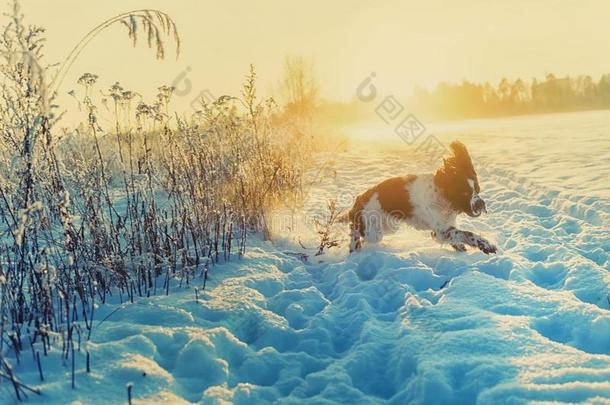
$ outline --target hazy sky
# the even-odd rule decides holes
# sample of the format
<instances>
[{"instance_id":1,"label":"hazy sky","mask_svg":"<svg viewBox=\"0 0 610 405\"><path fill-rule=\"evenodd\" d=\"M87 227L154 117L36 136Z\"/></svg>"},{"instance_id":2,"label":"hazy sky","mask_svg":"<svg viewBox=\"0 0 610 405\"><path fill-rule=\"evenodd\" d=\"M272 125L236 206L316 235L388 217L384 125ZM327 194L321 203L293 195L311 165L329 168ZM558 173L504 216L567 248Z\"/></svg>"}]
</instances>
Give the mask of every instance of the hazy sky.
<instances>
[{"instance_id":1,"label":"hazy sky","mask_svg":"<svg viewBox=\"0 0 610 405\"><path fill-rule=\"evenodd\" d=\"M439 81L459 81L464 78L497 83L501 77L541 77L551 71L559 75L587 73L595 77L604 72L610 72L610 54L607 43L610 33L609 13L610 3L606 1L491 1L487 0L453 1L397 1L331 0L290 1L130 0L126 1L58 0L22 0L23 9L29 21L46 27L48 36L47 61L61 61L80 37L101 21L128 9L157 8L171 15L178 26L183 42L182 57L176 62L171 51L168 60L159 62L143 43L134 51L122 26L117 25L94 40L74 66L63 87L68 92L80 73L87 71L98 74L104 87L117 81L148 95L160 84L169 84L188 67L193 90L180 101L186 104L202 90L209 89L214 95L235 94L251 62L258 70L262 89L269 92L280 76L284 54L297 54L313 59L323 95L329 98L349 100L364 77L373 71L377 74L378 86L388 93L405 94L416 84L430 86Z\"/></svg>"}]
</instances>

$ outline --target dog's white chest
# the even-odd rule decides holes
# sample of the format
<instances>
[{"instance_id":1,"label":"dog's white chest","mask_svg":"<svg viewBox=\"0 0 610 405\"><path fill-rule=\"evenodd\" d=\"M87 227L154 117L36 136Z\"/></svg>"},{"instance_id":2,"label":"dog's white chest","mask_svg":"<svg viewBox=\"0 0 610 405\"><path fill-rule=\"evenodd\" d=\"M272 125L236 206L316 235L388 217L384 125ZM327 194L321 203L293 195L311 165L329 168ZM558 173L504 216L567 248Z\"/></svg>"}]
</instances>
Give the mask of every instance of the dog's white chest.
<instances>
[{"instance_id":1,"label":"dog's white chest","mask_svg":"<svg viewBox=\"0 0 610 405\"><path fill-rule=\"evenodd\" d=\"M413 207L413 211L412 216L405 221L416 229L423 230L433 230L437 231L446 229L455 224L457 213L451 208L450 204L442 195L434 183L432 175L420 175L410 184L408 189L411 203Z\"/></svg>"}]
</instances>

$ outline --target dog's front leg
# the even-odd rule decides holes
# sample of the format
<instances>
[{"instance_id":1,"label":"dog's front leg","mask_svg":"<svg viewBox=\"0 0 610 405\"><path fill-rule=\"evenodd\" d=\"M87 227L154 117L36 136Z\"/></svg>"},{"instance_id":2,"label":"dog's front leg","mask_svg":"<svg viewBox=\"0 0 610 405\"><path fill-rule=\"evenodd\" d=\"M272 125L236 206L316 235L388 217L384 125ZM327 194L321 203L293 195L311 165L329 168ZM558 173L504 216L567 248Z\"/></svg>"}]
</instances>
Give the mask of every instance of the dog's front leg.
<instances>
[{"instance_id":1,"label":"dog's front leg","mask_svg":"<svg viewBox=\"0 0 610 405\"><path fill-rule=\"evenodd\" d=\"M453 249L459 252L465 252L466 248L464 244L462 243L450 243ZM439 236L436 231L432 231L431 234L432 239L434 239L439 240ZM441 236L440 240L441 242L445 242L446 241L443 237L443 233L441 231Z\"/></svg>"},{"instance_id":2,"label":"dog's front leg","mask_svg":"<svg viewBox=\"0 0 610 405\"><path fill-rule=\"evenodd\" d=\"M464 244L460 243L458 244L452 243L451 245L453 249L457 251L458 252L466 252L466 247Z\"/></svg>"},{"instance_id":3,"label":"dog's front leg","mask_svg":"<svg viewBox=\"0 0 610 405\"><path fill-rule=\"evenodd\" d=\"M492 253L496 253L497 248L486 239L469 231L460 230L454 227L451 227L442 232L442 238L450 243L457 250L462 250L455 247L466 245L471 246L479 249L486 254Z\"/></svg>"}]
</instances>

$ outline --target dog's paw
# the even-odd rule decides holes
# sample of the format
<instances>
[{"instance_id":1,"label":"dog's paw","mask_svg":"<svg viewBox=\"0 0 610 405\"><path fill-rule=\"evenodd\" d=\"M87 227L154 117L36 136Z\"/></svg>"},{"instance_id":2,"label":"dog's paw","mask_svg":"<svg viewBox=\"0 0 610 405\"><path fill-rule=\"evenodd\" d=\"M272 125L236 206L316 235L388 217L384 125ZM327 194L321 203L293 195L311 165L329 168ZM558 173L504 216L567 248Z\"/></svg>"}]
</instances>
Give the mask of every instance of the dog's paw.
<instances>
[{"instance_id":1,"label":"dog's paw","mask_svg":"<svg viewBox=\"0 0 610 405\"><path fill-rule=\"evenodd\" d=\"M479 239L477 245L480 250L484 253L487 254L494 253L498 252L496 246L492 244L488 241L484 239Z\"/></svg>"},{"instance_id":2,"label":"dog's paw","mask_svg":"<svg viewBox=\"0 0 610 405\"><path fill-rule=\"evenodd\" d=\"M463 244L451 244L452 248L457 251L460 252L466 252L466 246Z\"/></svg>"}]
</instances>

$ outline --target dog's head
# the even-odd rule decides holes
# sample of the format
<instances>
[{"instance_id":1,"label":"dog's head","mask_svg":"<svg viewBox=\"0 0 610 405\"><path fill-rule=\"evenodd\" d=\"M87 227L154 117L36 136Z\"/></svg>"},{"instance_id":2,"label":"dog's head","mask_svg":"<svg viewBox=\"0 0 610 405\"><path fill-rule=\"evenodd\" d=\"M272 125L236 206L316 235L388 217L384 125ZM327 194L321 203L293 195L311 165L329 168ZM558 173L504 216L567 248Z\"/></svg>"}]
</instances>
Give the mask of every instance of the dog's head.
<instances>
[{"instance_id":1,"label":"dog's head","mask_svg":"<svg viewBox=\"0 0 610 405\"><path fill-rule=\"evenodd\" d=\"M469 154L464 144L458 141L453 141L450 146L452 154L443 160L443 164L437 171L435 175L435 183L456 211L463 212L472 217L476 217L480 216L482 212L486 212L486 206L484 201L479 195L480 189L477 175L474 168Z\"/></svg>"}]
</instances>

